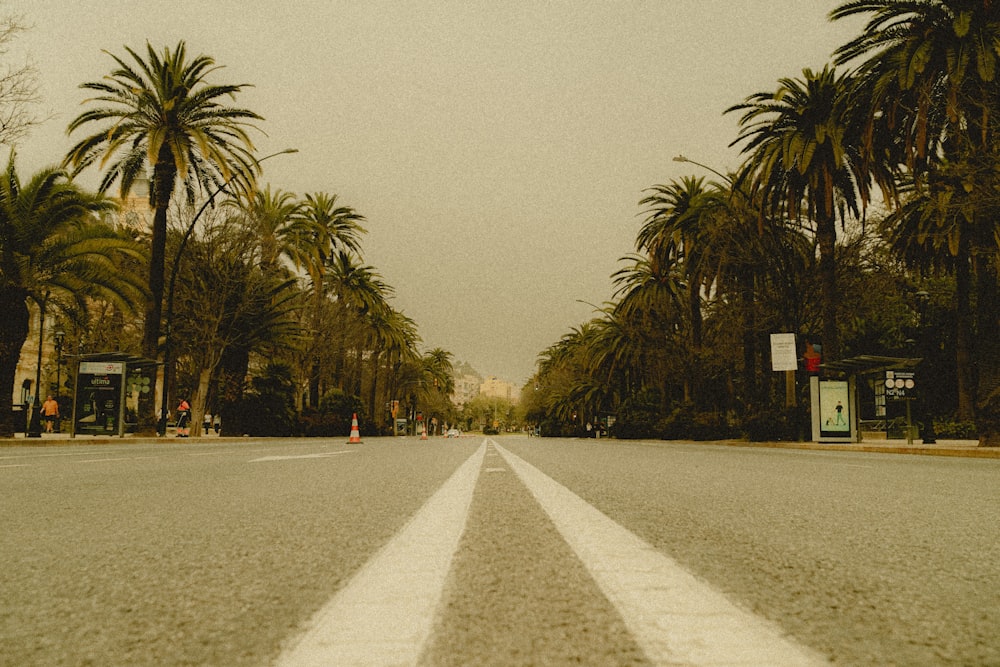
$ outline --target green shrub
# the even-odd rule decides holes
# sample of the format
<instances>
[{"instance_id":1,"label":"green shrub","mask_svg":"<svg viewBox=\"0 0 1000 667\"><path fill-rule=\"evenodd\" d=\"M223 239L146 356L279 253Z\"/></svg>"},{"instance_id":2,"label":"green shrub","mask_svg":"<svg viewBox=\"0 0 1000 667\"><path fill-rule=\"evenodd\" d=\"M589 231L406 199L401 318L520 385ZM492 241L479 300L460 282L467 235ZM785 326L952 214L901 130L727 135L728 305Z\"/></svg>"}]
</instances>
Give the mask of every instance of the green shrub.
<instances>
[{"instance_id":1,"label":"green shrub","mask_svg":"<svg viewBox=\"0 0 1000 667\"><path fill-rule=\"evenodd\" d=\"M799 439L799 433L797 413L794 408L789 410L764 410L755 412L744 417L742 421L742 430L747 439L754 442L771 441L795 441Z\"/></svg>"},{"instance_id":2,"label":"green shrub","mask_svg":"<svg viewBox=\"0 0 1000 667\"><path fill-rule=\"evenodd\" d=\"M979 435L975 423L970 421L934 420L935 434L937 438L950 439L978 439Z\"/></svg>"},{"instance_id":3,"label":"green shrub","mask_svg":"<svg viewBox=\"0 0 1000 667\"><path fill-rule=\"evenodd\" d=\"M373 432L366 421L363 409L363 403L359 397L347 394L336 387L321 396L319 409L305 409L299 419L299 429L302 434L308 437L330 437L349 436L352 428L353 416L357 413L359 421L359 427L366 432Z\"/></svg>"}]
</instances>

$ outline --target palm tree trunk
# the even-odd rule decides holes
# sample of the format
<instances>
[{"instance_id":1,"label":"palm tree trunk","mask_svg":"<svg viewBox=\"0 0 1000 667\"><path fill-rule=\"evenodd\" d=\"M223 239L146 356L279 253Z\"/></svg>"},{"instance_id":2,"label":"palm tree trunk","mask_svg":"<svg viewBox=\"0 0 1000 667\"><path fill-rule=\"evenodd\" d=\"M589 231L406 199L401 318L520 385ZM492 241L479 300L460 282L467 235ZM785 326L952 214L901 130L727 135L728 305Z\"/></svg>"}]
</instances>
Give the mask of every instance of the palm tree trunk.
<instances>
[{"instance_id":1,"label":"palm tree trunk","mask_svg":"<svg viewBox=\"0 0 1000 667\"><path fill-rule=\"evenodd\" d=\"M145 358L153 360L158 359L160 329L165 283L165 263L167 228L167 212L176 177L176 169L173 162L168 144L164 143L154 169L153 188L154 216L152 230L151 249L148 282L149 294L145 310L142 353ZM138 434L149 435L155 433L156 421L155 391L139 395L138 414Z\"/></svg>"},{"instance_id":2,"label":"palm tree trunk","mask_svg":"<svg viewBox=\"0 0 1000 667\"><path fill-rule=\"evenodd\" d=\"M703 347L703 319L701 307L701 280L699 275L693 275L688 292L689 305L689 313L691 321L691 343L692 365L691 381L689 390L690 394L689 399L698 402L701 398L701 387Z\"/></svg>"},{"instance_id":3,"label":"palm tree trunk","mask_svg":"<svg viewBox=\"0 0 1000 667\"><path fill-rule=\"evenodd\" d=\"M742 406L744 410L750 410L756 403L759 394L756 380L757 334L756 312L754 294L754 279L752 273L744 270L739 279L741 284L740 294L744 316L743 321L743 397ZM763 406L756 405L757 410Z\"/></svg>"},{"instance_id":4,"label":"palm tree trunk","mask_svg":"<svg viewBox=\"0 0 1000 667\"><path fill-rule=\"evenodd\" d=\"M372 353L371 376L371 383L369 393L369 414L372 420L375 424L379 424L379 414L385 414L377 410L377 395L379 368L379 363L381 355L381 350L375 348Z\"/></svg>"},{"instance_id":5,"label":"palm tree trunk","mask_svg":"<svg viewBox=\"0 0 1000 667\"><path fill-rule=\"evenodd\" d=\"M837 289L835 256L836 236L836 222L833 216L825 216L817 221L816 237L819 250L819 270L821 286L823 329L823 360L830 361L839 359L841 354L837 318L839 295Z\"/></svg>"},{"instance_id":6,"label":"palm tree trunk","mask_svg":"<svg viewBox=\"0 0 1000 667\"><path fill-rule=\"evenodd\" d=\"M198 384L191 398L191 415L192 433L191 437L200 437L202 432L202 425L207 401L211 375L211 369L207 367L203 367L199 373Z\"/></svg>"},{"instance_id":7,"label":"palm tree trunk","mask_svg":"<svg viewBox=\"0 0 1000 667\"><path fill-rule=\"evenodd\" d=\"M968 259L969 254L966 242L961 242L967 247L959 252L956 273L956 290L955 294L956 314L956 343L955 347L957 378L957 419L972 422L975 418L975 378L973 362L973 317L971 304L972 281Z\"/></svg>"},{"instance_id":8,"label":"palm tree trunk","mask_svg":"<svg viewBox=\"0 0 1000 667\"><path fill-rule=\"evenodd\" d=\"M980 224L977 231L985 238L977 239L977 252L973 253L975 263L977 307L976 346L975 355L977 362L976 397L976 422L980 437L979 446L1000 447L1000 291L995 254L991 253L993 227Z\"/></svg>"},{"instance_id":9,"label":"palm tree trunk","mask_svg":"<svg viewBox=\"0 0 1000 667\"><path fill-rule=\"evenodd\" d=\"M13 417L12 392L14 387L17 366L21 350L28 336L30 316L26 302L26 293L22 290L0 290L0 312L4 313L3 322L0 326L0 437L12 437L16 431Z\"/></svg>"},{"instance_id":10,"label":"palm tree trunk","mask_svg":"<svg viewBox=\"0 0 1000 667\"><path fill-rule=\"evenodd\" d=\"M243 425L240 421L239 414L231 408L242 401L244 390L244 384L249 364L249 350L241 346L228 346L223 354L219 364L219 403L218 408L221 420L221 435L225 436L234 435L243 435Z\"/></svg>"}]
</instances>

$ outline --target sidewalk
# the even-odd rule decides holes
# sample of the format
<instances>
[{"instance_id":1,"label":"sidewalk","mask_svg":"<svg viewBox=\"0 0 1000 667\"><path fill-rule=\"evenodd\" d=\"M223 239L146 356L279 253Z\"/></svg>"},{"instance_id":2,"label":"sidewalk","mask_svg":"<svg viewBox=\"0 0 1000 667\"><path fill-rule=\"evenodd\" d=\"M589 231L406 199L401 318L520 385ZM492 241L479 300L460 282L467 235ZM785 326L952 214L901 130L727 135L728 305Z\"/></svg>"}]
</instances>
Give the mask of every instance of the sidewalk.
<instances>
[{"instance_id":1,"label":"sidewalk","mask_svg":"<svg viewBox=\"0 0 1000 667\"><path fill-rule=\"evenodd\" d=\"M43 446L76 445L119 444L129 442L182 442L194 440L196 438L177 438L172 428L165 437L153 436L139 436L132 434L127 434L123 437L107 435L95 435L79 434L72 438L69 433L43 433L37 438L29 438L23 433L18 433L12 438L0 438L0 447L9 446ZM208 436L201 432L200 439L210 439L243 440L243 438L222 438L212 430Z\"/></svg>"},{"instance_id":2,"label":"sidewalk","mask_svg":"<svg viewBox=\"0 0 1000 667\"><path fill-rule=\"evenodd\" d=\"M976 458L993 458L1000 459L1000 447L978 447L978 440L950 440L940 439L934 444L925 444L918 439L909 445L905 439L893 440L864 441L857 443L780 442L753 442L738 440L719 441L711 444L724 444L729 446L760 447L830 451L846 451L959 457Z\"/></svg>"},{"instance_id":3,"label":"sidewalk","mask_svg":"<svg viewBox=\"0 0 1000 667\"><path fill-rule=\"evenodd\" d=\"M894 440L875 440L856 443L776 442L754 442L743 440L703 441L682 441L686 444L704 444L740 447L756 447L826 451L845 451L921 455L1000 459L1000 448L980 448L977 440L952 440L940 439L934 444L924 444L920 439L909 445L904 439ZM241 441L246 439L234 437L224 438L212 432L199 438L176 439L172 434L165 437L141 437L128 434L124 437L79 435L72 439L68 433L43 433L40 438L26 438L22 432L12 438L0 439L0 447L120 444L124 442L196 442L201 439ZM616 442L613 438L606 442Z\"/></svg>"}]
</instances>

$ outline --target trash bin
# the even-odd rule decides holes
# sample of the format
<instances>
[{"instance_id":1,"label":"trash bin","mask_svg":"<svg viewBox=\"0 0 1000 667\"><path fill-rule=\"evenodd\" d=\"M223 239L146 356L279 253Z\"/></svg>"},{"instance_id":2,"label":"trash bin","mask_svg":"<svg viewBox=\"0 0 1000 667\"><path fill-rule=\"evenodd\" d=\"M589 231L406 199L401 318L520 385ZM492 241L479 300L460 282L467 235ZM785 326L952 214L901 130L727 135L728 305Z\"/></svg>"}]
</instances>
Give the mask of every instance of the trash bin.
<instances>
[{"instance_id":1,"label":"trash bin","mask_svg":"<svg viewBox=\"0 0 1000 667\"><path fill-rule=\"evenodd\" d=\"M12 422L15 433L25 433L27 429L27 419L28 411L25 405L21 404L12 404Z\"/></svg>"}]
</instances>

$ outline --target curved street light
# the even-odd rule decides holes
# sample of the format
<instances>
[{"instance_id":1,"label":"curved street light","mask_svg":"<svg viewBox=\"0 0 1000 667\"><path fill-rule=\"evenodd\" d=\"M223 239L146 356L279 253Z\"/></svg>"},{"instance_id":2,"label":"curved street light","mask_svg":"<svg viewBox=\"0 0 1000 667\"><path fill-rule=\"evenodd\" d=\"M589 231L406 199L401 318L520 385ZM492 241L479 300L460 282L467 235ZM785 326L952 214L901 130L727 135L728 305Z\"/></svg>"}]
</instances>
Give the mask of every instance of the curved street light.
<instances>
[{"instance_id":1,"label":"curved street light","mask_svg":"<svg viewBox=\"0 0 1000 667\"><path fill-rule=\"evenodd\" d=\"M177 249L171 271L167 292L167 306L165 316L163 366L163 384L161 391L160 417L157 430L160 436L166 436L169 366L171 345L174 292L179 269L180 259L198 221L207 208L212 205L216 197L226 189L238 175L233 174L216 188L207 198L200 207L185 230ZM273 157L286 154L297 153L299 149L287 148L256 160L257 165Z\"/></svg>"},{"instance_id":2,"label":"curved street light","mask_svg":"<svg viewBox=\"0 0 1000 667\"><path fill-rule=\"evenodd\" d=\"M42 350L44 342L44 326L47 302L50 293L47 290L39 306L39 337L37 355L35 385L34 396L30 414L26 434L26 438L41 438L41 426L40 417L41 405L39 400L39 396L41 389L41 380Z\"/></svg>"},{"instance_id":3,"label":"curved street light","mask_svg":"<svg viewBox=\"0 0 1000 667\"><path fill-rule=\"evenodd\" d=\"M713 168L704 164L688 158L682 154L672 157L673 161L677 162L694 164L695 165L705 169L715 174L726 181L731 187L734 185L732 179Z\"/></svg>"}]
</instances>

